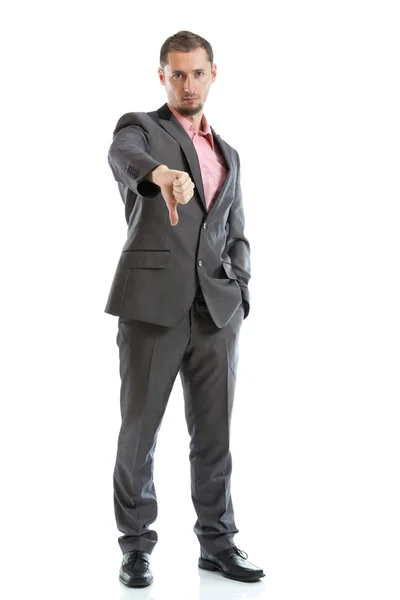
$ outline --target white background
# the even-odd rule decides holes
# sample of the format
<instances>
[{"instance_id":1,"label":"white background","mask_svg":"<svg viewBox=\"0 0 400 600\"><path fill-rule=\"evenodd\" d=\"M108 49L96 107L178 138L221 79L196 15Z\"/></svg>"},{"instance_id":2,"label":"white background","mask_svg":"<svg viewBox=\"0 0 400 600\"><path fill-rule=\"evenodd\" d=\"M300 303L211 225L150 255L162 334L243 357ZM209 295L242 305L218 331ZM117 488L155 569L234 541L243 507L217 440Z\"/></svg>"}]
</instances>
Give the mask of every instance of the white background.
<instances>
[{"instance_id":1,"label":"white background","mask_svg":"<svg viewBox=\"0 0 400 600\"><path fill-rule=\"evenodd\" d=\"M231 436L234 467L232 489L238 528L237 545L267 572L262 584L220 587L219 600L256 597L274 599L399 598L400 533L399 510L399 334L399 157L399 3L386 1L307 1L159 3L149 2L81 2L18 2L2 8L2 43L1 311L2 369L1 386L1 583L10 598L129 598L211 600L217 580L199 577L197 570L198 543L192 530L195 518L190 498L188 444L179 379L174 389L159 438L156 456L156 486L159 498L158 545L153 553L155 584L146 591L123 590L117 579L120 557L112 503L112 478L119 425L119 380L116 318L103 312L126 232L122 201L106 159L116 121L124 112L157 109L167 100L157 75L159 51L164 39L181 29L190 29L211 41L219 74L206 103L206 116L217 132L240 152L247 235L253 247L252 310L241 331L238 383Z\"/></svg>"}]
</instances>

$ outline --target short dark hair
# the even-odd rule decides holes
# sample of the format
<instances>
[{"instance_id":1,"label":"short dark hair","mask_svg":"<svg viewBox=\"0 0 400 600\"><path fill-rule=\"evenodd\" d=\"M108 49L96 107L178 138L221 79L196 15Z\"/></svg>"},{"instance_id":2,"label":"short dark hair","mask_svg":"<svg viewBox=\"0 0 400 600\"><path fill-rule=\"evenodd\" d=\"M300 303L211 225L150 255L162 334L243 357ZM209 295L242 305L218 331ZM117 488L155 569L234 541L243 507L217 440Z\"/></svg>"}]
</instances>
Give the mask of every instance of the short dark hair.
<instances>
[{"instance_id":1,"label":"short dark hair","mask_svg":"<svg viewBox=\"0 0 400 600\"><path fill-rule=\"evenodd\" d=\"M212 66L213 64L213 51L209 42L204 38L189 31L183 30L169 37L164 43L161 48L160 55L160 65L162 69L168 62L168 53L176 51L181 52L189 52L198 48L205 48L209 60Z\"/></svg>"}]
</instances>

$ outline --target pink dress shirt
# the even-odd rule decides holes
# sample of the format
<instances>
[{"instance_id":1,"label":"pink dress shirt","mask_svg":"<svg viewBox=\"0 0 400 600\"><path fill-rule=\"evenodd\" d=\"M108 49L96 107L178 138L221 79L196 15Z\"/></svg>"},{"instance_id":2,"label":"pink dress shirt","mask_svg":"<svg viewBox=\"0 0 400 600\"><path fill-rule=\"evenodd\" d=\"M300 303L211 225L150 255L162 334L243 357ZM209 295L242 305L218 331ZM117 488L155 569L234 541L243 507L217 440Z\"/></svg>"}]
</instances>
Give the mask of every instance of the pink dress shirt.
<instances>
[{"instance_id":1,"label":"pink dress shirt","mask_svg":"<svg viewBox=\"0 0 400 600\"><path fill-rule=\"evenodd\" d=\"M168 102L168 107L192 140L198 156L201 171L207 210L208 210L219 192L225 180L227 172L224 159L219 150L214 144L212 132L204 114L203 114L200 126L200 130L197 133L195 127L189 119L182 115L173 107Z\"/></svg>"}]
</instances>

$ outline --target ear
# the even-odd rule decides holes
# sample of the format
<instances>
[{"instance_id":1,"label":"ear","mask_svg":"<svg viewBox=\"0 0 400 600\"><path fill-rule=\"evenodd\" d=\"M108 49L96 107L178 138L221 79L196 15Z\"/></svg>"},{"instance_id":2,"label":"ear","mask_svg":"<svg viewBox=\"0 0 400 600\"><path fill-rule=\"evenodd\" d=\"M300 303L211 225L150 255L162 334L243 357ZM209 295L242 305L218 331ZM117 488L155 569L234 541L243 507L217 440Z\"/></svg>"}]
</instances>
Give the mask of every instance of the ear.
<instances>
[{"instance_id":1,"label":"ear","mask_svg":"<svg viewBox=\"0 0 400 600\"><path fill-rule=\"evenodd\" d=\"M162 85L165 85L165 78L164 73L161 67L158 68L158 73L160 81Z\"/></svg>"},{"instance_id":2,"label":"ear","mask_svg":"<svg viewBox=\"0 0 400 600\"><path fill-rule=\"evenodd\" d=\"M214 82L216 78L217 74L217 66L215 63L212 67L211 74L212 74L211 81Z\"/></svg>"}]
</instances>

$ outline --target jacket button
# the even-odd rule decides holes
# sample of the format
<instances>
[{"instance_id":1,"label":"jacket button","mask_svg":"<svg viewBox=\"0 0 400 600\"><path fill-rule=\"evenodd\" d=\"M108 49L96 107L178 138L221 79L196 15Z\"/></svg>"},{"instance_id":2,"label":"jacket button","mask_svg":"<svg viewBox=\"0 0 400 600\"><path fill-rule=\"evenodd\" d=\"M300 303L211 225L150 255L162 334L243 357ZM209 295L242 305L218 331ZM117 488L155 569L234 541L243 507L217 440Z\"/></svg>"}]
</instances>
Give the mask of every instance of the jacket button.
<instances>
[{"instance_id":1,"label":"jacket button","mask_svg":"<svg viewBox=\"0 0 400 600\"><path fill-rule=\"evenodd\" d=\"M200 259L198 262L198 266L200 267L203 266L203 263Z\"/></svg>"}]
</instances>

